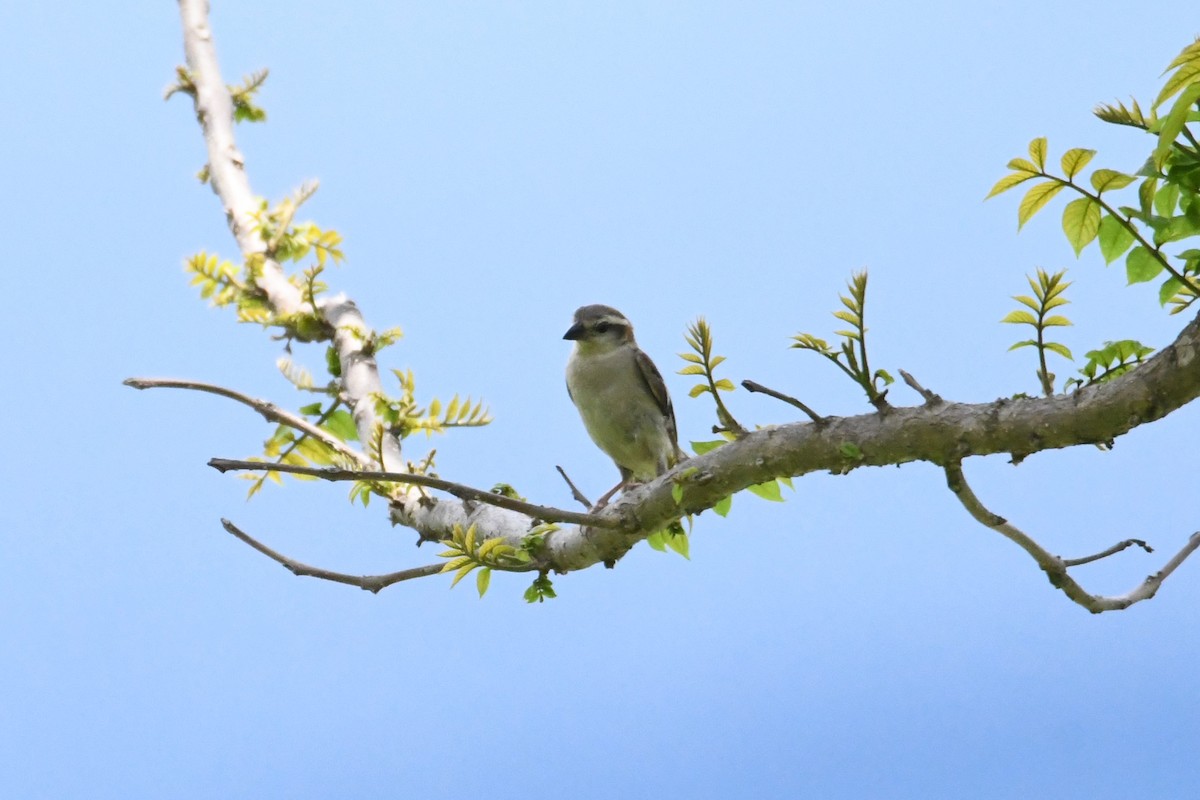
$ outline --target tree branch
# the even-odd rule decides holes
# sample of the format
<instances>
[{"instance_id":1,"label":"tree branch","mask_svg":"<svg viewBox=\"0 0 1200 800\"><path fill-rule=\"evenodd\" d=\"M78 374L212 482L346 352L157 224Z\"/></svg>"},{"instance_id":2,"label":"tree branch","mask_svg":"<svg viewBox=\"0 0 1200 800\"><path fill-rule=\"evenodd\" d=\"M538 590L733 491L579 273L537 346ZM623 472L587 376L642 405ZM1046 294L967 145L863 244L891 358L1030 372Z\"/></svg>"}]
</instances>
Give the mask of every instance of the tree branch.
<instances>
[{"instance_id":1,"label":"tree branch","mask_svg":"<svg viewBox=\"0 0 1200 800\"><path fill-rule=\"evenodd\" d=\"M255 283L264 292L274 312L284 316L304 311L302 292L290 282L280 266L268 253L254 219L258 206L244 169L244 158L237 148L234 133L233 105L228 88L221 75L209 24L207 0L179 0L188 70L195 91L193 95L196 113L208 149L210 184L224 206L229 225L244 258L261 253L265 260ZM370 330L354 303L342 294L321 301L316 308L334 330L334 342L342 368L342 385L362 442L371 442L377 421L372 395L383 392L374 356L364 350L365 334ZM383 469L399 471L404 467L399 441L395 436L385 433L382 447Z\"/></svg>"},{"instance_id":2,"label":"tree branch","mask_svg":"<svg viewBox=\"0 0 1200 800\"><path fill-rule=\"evenodd\" d=\"M590 511L594 507L586 496L582 493L569 477L565 471L561 466L556 465L556 469L567 484L571 491L573 499L580 503Z\"/></svg>"},{"instance_id":3,"label":"tree branch","mask_svg":"<svg viewBox=\"0 0 1200 800\"><path fill-rule=\"evenodd\" d=\"M281 554L258 541L241 530L229 520L222 518L222 525L231 534L254 549L282 565L295 575L313 577L329 581L351 585L375 593L395 583L440 573L444 564L433 564L382 575L370 576L356 576L309 566Z\"/></svg>"},{"instance_id":4,"label":"tree branch","mask_svg":"<svg viewBox=\"0 0 1200 800\"><path fill-rule=\"evenodd\" d=\"M1027 549L1074 600L1094 610L1122 608L1153 595L1162 581L1200 545L1199 533L1160 571L1131 593L1115 599L1086 594L1065 572L1067 565L981 505L961 478L960 460L971 455L1011 453L1015 461L1042 450L1109 442L1139 425L1161 418L1200 396L1200 326L1194 318L1172 344L1120 378L1070 393L1042 398L1001 399L985 404L933 403L854 417L820 417L793 399L773 393L821 424L795 423L756 430L692 460L645 485L631 488L582 527L560 528L547 537L536 566L561 572L617 560L639 541L685 514L696 514L748 486L779 477L923 461L947 466L947 475L967 509ZM244 256L267 254L252 215L258 209L234 141L232 103L218 68L204 0L180 0L190 81L194 87L195 106L208 149L211 182L226 211L230 227ZM422 539L445 539L456 525L476 525L482 537L500 537L517 547L539 520L530 514L470 500L420 499L415 487L410 495L391 506L392 521L414 528ZM377 423L372 396L381 389L375 358L363 346L368 328L353 303L340 295L323 302L318 309L335 332L334 342L342 368L343 389L363 442L370 442ZM277 315L304 311L300 291L289 282L277 263L267 256L257 281ZM384 437L381 467L391 475L404 469L398 440L390 435ZM854 444L855 458L848 460L846 443Z\"/></svg>"},{"instance_id":5,"label":"tree branch","mask_svg":"<svg viewBox=\"0 0 1200 800\"><path fill-rule=\"evenodd\" d=\"M484 490L430 476L406 472L359 471L333 467L311 467L289 464L213 458L207 464L221 472L245 470L278 472L310 476L329 481L369 481L422 486L444 491L461 499L476 501L521 513L545 522L565 522L603 528L617 528L622 523L613 519L538 505Z\"/></svg>"},{"instance_id":6,"label":"tree branch","mask_svg":"<svg viewBox=\"0 0 1200 800\"><path fill-rule=\"evenodd\" d=\"M208 0L179 0L183 29L185 54L190 77L195 90L193 97L196 114L204 136L208 157L209 179L214 192L222 202L231 231L243 256L266 253L266 244L258 234L254 214L258 205L244 169L244 157L237 148L234 132L234 109L229 90L221 75L208 19ZM280 314L291 314L302 310L301 292L288 281L283 271L273 258L267 257L256 283L267 295L271 305Z\"/></svg>"},{"instance_id":7,"label":"tree branch","mask_svg":"<svg viewBox=\"0 0 1200 800\"><path fill-rule=\"evenodd\" d=\"M374 462L362 453L335 436L304 418L289 411L280 408L271 402L255 398L228 388L213 384L198 381L167 379L131 378L124 381L123 384L139 390L150 388L174 388L194 390L213 394L235 400L252 408L269 421L288 426L302 432L366 467L373 466Z\"/></svg>"},{"instance_id":8,"label":"tree branch","mask_svg":"<svg viewBox=\"0 0 1200 800\"><path fill-rule=\"evenodd\" d=\"M1185 545L1158 573L1148 576L1142 584L1124 595L1112 597L1092 594L1083 589L1068 573L1067 569L1071 564L1048 552L1027 535L985 507L968 485L959 462L955 462L944 467L948 485L971 516L982 524L998 532L1025 550L1046 573L1052 585L1059 589L1072 600L1093 613L1124 609L1137 602L1153 597L1162 583L1188 556L1200 546L1200 532L1194 533ZM1084 563L1104 557L1122 549L1136 540L1131 540L1094 556L1073 563Z\"/></svg>"},{"instance_id":9,"label":"tree branch","mask_svg":"<svg viewBox=\"0 0 1200 800\"><path fill-rule=\"evenodd\" d=\"M931 406L940 404L944 401L940 396L933 392L924 388L913 376L904 370L900 368L899 373L906 384L923 397L926 405Z\"/></svg>"},{"instance_id":10,"label":"tree branch","mask_svg":"<svg viewBox=\"0 0 1200 800\"><path fill-rule=\"evenodd\" d=\"M1138 539L1127 539L1105 550L1090 556L1073 559L1059 559L1065 567L1072 567L1094 562L1115 554L1135 545L1141 547L1145 552L1150 553L1154 552L1154 548L1148 545L1145 541Z\"/></svg>"},{"instance_id":11,"label":"tree branch","mask_svg":"<svg viewBox=\"0 0 1200 800\"><path fill-rule=\"evenodd\" d=\"M750 393L762 393L796 407L804 413L816 424L823 424L826 420L801 401L795 398L777 391L751 380L744 380L740 383Z\"/></svg>"}]
</instances>

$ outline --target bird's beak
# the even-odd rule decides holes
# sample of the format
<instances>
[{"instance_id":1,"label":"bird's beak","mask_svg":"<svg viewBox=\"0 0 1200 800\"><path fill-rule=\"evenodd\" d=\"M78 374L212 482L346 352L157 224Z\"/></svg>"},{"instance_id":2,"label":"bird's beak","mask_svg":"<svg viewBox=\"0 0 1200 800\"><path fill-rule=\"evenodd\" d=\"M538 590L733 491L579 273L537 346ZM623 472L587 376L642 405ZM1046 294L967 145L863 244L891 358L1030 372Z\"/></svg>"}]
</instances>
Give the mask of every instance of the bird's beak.
<instances>
[{"instance_id":1,"label":"bird's beak","mask_svg":"<svg viewBox=\"0 0 1200 800\"><path fill-rule=\"evenodd\" d=\"M584 329L581 323L574 323L563 336L563 339L568 340L577 340L583 337Z\"/></svg>"}]
</instances>

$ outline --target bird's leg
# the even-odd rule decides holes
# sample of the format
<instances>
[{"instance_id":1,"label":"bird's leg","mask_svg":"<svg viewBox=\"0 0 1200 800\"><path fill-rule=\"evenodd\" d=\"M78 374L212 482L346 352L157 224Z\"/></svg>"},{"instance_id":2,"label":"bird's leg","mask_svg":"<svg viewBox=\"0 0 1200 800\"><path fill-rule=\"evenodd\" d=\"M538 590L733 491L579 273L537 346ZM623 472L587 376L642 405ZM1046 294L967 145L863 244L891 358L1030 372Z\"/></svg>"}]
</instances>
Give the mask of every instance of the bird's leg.
<instances>
[{"instance_id":1,"label":"bird's leg","mask_svg":"<svg viewBox=\"0 0 1200 800\"><path fill-rule=\"evenodd\" d=\"M593 513L605 507L612 497L619 491L624 489L628 484L628 480L623 479L597 500L592 509Z\"/></svg>"}]
</instances>

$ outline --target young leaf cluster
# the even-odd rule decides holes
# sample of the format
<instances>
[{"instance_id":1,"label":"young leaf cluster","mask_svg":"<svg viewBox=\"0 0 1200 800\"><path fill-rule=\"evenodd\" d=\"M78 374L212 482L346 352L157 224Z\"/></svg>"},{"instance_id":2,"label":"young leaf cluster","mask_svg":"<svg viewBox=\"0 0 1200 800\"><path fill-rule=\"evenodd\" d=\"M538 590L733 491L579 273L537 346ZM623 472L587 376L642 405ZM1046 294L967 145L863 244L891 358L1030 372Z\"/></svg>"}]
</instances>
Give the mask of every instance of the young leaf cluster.
<instances>
[{"instance_id":1,"label":"young leaf cluster","mask_svg":"<svg viewBox=\"0 0 1200 800\"><path fill-rule=\"evenodd\" d=\"M715 368L725 360L725 356L713 355L713 341L711 328L704 318L700 317L693 323L689 324L686 340L693 352L678 354L688 364L677 372L681 375L695 375L702 376L703 380L694 385L689 392L689 397L695 398L704 393L711 393L715 404L719 427L733 435L743 435L746 431L733 416L722 400L720 392L735 392L735 385L727 378L715 379Z\"/></svg>"},{"instance_id":2,"label":"young leaf cluster","mask_svg":"<svg viewBox=\"0 0 1200 800\"><path fill-rule=\"evenodd\" d=\"M271 463L301 466L354 466L346 463L344 457L325 443L287 425L279 425L271 436L264 441L262 456L252 459ZM337 438L347 442L357 440L357 434L352 416L341 405L340 400L333 398L327 407L318 402L301 407L299 412L313 421L315 425L327 431ZM242 476L253 481L247 497L253 497L262 487L267 478L281 485L283 473L268 471L260 475L249 474ZM293 475L298 480L313 480L313 476ZM386 491L379 487L379 493Z\"/></svg>"},{"instance_id":3,"label":"young leaf cluster","mask_svg":"<svg viewBox=\"0 0 1200 800\"><path fill-rule=\"evenodd\" d=\"M265 82L270 73L265 68L245 77L240 85L227 85L234 107L234 122L248 121L253 122L261 122L266 120L266 111L255 103L255 96ZM164 90L164 100L168 100L176 93L186 94L194 99L196 95L196 87L191 73L184 66L176 66L176 80Z\"/></svg>"},{"instance_id":4,"label":"young leaf cluster","mask_svg":"<svg viewBox=\"0 0 1200 800\"><path fill-rule=\"evenodd\" d=\"M1079 371L1083 378L1072 378L1067 381L1063 389L1079 388L1108 381L1123 374L1142 362L1154 349L1134 340L1105 341L1104 346L1086 353L1087 363Z\"/></svg>"},{"instance_id":5,"label":"young leaf cluster","mask_svg":"<svg viewBox=\"0 0 1200 800\"><path fill-rule=\"evenodd\" d=\"M653 549L660 552L665 552L668 548L690 561L690 545L688 533L684 530L681 522L677 520L668 527L653 533L646 537L646 543Z\"/></svg>"},{"instance_id":6,"label":"young leaf cluster","mask_svg":"<svg viewBox=\"0 0 1200 800\"><path fill-rule=\"evenodd\" d=\"M340 247L342 236L336 230L324 230L312 222L295 223L294 217L300 207L316 193L320 185L315 181L303 185L292 197L286 198L274 207L269 207L264 200L254 215L256 229L266 246L266 254L280 263L303 261L311 254L316 258L316 266L324 269L330 260L338 264L345 259Z\"/></svg>"},{"instance_id":7,"label":"young leaf cluster","mask_svg":"<svg viewBox=\"0 0 1200 800\"><path fill-rule=\"evenodd\" d=\"M1095 151L1079 148L1070 149L1060 158L1061 175L1047 169L1047 140L1043 137L1030 141L1028 158L1020 157L1009 161L1010 174L1000 179L988 194L989 198L1028 181L1037 181L1027 190L1017 209L1020 228L1064 188L1079 196L1063 209L1062 228L1077 256L1095 240L1107 264L1123 257L1129 285L1163 278L1159 286L1159 302L1176 314L1192 304L1200 291L1200 248L1169 254L1164 247L1200 236L1200 142L1188 126L1200 120L1200 42L1193 42L1168 66L1170 75L1148 113L1136 101L1099 106L1095 114L1104 121L1136 128L1156 136L1156 145L1145 165L1135 174L1104 168L1092 171L1085 185L1082 176ZM1114 194L1137 183L1135 201L1121 205L1113 199ZM1159 112L1170 99L1177 98L1162 116Z\"/></svg>"},{"instance_id":8,"label":"young leaf cluster","mask_svg":"<svg viewBox=\"0 0 1200 800\"><path fill-rule=\"evenodd\" d=\"M427 407L419 404L415 395L415 377L411 370L393 370L400 387L400 394L396 397L375 395L375 409L389 432L403 439L415 432L423 432L427 435L444 432L448 427L478 427L491 423L491 418L482 401L472 402L471 397L461 401L457 393L445 406L436 398L432 399Z\"/></svg>"},{"instance_id":9,"label":"young leaf cluster","mask_svg":"<svg viewBox=\"0 0 1200 800\"><path fill-rule=\"evenodd\" d=\"M232 304L236 304L240 320L247 315L255 315L259 310L267 310L265 295L254 284L243 279L244 271L228 260L220 260L218 256L201 251L185 261L185 271L192 276L190 284L199 287L201 297L210 301L213 306L222 307Z\"/></svg>"},{"instance_id":10,"label":"young leaf cluster","mask_svg":"<svg viewBox=\"0 0 1200 800\"><path fill-rule=\"evenodd\" d=\"M230 93L234 108L234 122L262 122L266 120L266 111L255 103L255 96L265 82L269 74L268 70L264 68L255 72L244 78L242 84L237 86L229 86Z\"/></svg>"},{"instance_id":11,"label":"young leaf cluster","mask_svg":"<svg viewBox=\"0 0 1200 800\"><path fill-rule=\"evenodd\" d=\"M455 525L449 538L442 542L448 548L440 553L441 557L449 559L441 569L442 573L454 572L455 576L451 584L451 588L473 571L480 570L476 575L476 587L481 598L489 587L492 570L513 571L528 571L534 553L543 546L545 536L558 528L552 524L544 524L532 530L519 547L507 544L501 536L478 542L476 526L472 525L464 530L461 525ZM525 592L527 601L532 602L555 596L549 580L544 573L538 579L544 579L542 589L530 600L530 591ZM533 586L539 586L536 579Z\"/></svg>"},{"instance_id":12,"label":"young leaf cluster","mask_svg":"<svg viewBox=\"0 0 1200 800\"><path fill-rule=\"evenodd\" d=\"M1063 295L1070 283L1063 280L1066 270L1061 270L1051 275L1039 266L1036 279L1026 276L1035 297L1020 295L1012 297L1027 308L1014 310L1005 316L1000 322L1012 324L1027 324L1035 329L1035 338L1019 341L1010 347L1010 351L1025 347L1033 347L1037 350L1039 362L1037 376L1046 397L1054 393L1055 374L1048 372L1046 352L1053 352L1069 360L1074 360L1070 350L1061 343L1049 341L1046 337L1046 328L1072 325L1065 316L1049 313L1054 309L1070 303Z\"/></svg>"},{"instance_id":13,"label":"young leaf cluster","mask_svg":"<svg viewBox=\"0 0 1200 800\"><path fill-rule=\"evenodd\" d=\"M289 338L305 342L331 339L333 332L318 312L316 298L328 288L319 278L329 260L340 262L345 258L339 247L342 237L335 231L321 229L313 223L292 224L292 218L297 208L315 192L317 184L309 184L274 208L268 208L264 201L255 216L257 230L266 244L266 252L252 253L240 268L203 251L187 260L184 270L193 275L191 283L200 287L201 296L217 306L235 305L239 321L283 328ZM274 314L266 295L258 286L267 258L273 258L281 263L301 261L311 254L316 258L315 264L288 278L297 288L310 311L287 315Z\"/></svg>"},{"instance_id":14,"label":"young leaf cluster","mask_svg":"<svg viewBox=\"0 0 1200 800\"><path fill-rule=\"evenodd\" d=\"M867 270L853 273L848 285L850 296L838 295L845 308L832 313L835 317L850 325L850 329L836 331L835 335L842 337L840 348L836 350L824 340L806 332L794 335L792 349L810 350L824 356L862 387L871 403L878 406L885 402L886 388L894 379L882 368L872 373L869 366L866 343L865 308L865 299L867 287Z\"/></svg>"},{"instance_id":15,"label":"young leaf cluster","mask_svg":"<svg viewBox=\"0 0 1200 800\"><path fill-rule=\"evenodd\" d=\"M548 598L552 599L556 597L556 593L550 580L547 573L542 572L525 591L523 596L527 603L542 602Z\"/></svg>"}]
</instances>

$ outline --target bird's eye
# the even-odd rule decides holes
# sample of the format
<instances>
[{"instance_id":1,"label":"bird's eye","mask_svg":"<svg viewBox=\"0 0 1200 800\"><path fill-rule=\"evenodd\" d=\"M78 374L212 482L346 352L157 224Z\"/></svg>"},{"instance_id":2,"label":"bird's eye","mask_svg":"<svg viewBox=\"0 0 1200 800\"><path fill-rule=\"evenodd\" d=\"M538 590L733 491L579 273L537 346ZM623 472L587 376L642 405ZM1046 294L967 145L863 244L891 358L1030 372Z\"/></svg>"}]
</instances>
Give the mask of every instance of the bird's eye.
<instances>
[{"instance_id":1,"label":"bird's eye","mask_svg":"<svg viewBox=\"0 0 1200 800\"><path fill-rule=\"evenodd\" d=\"M611 327L611 323L604 321L599 321L595 326L595 331L601 334L606 333Z\"/></svg>"}]
</instances>

